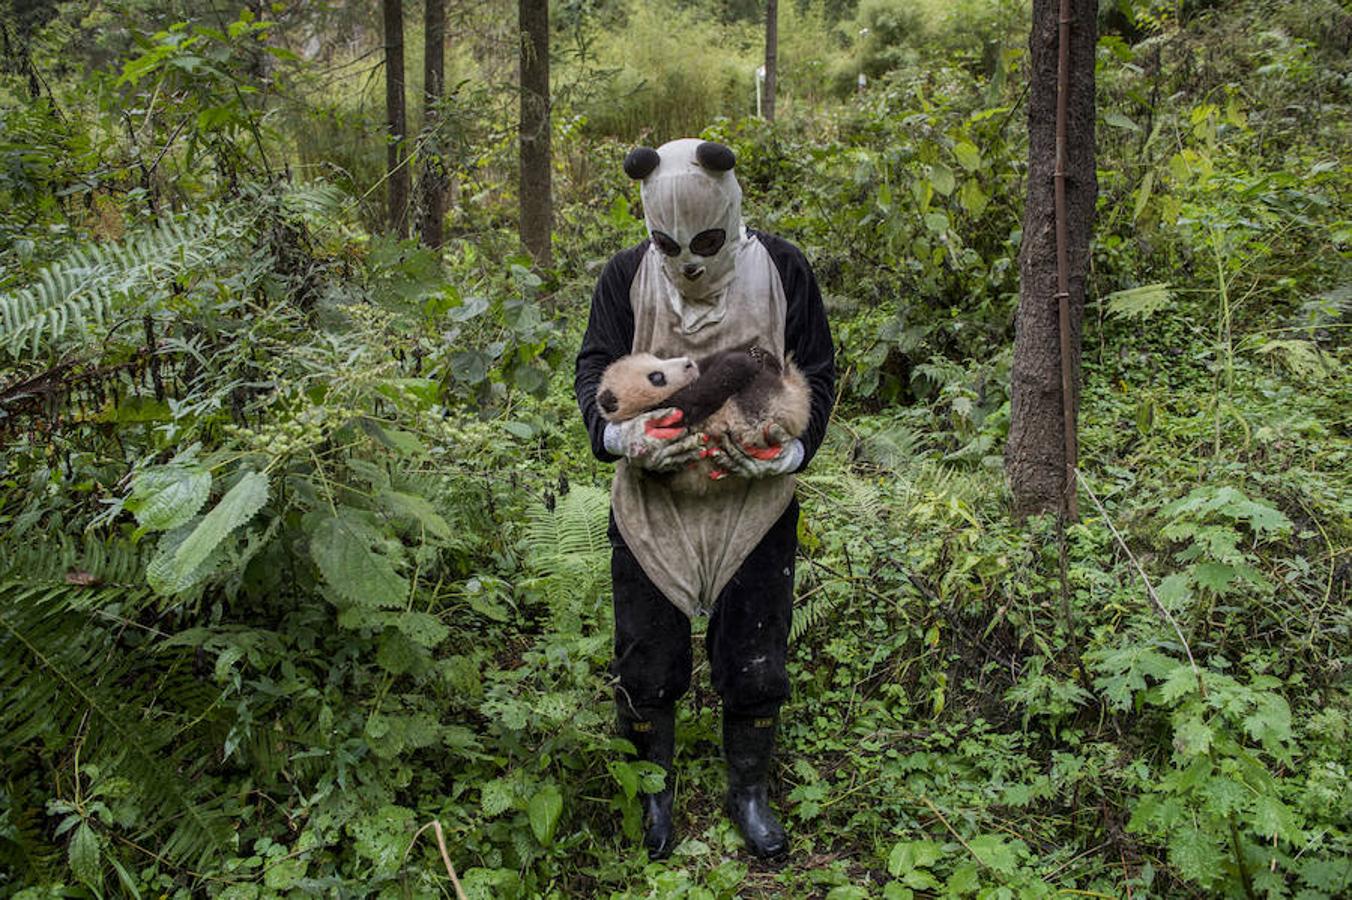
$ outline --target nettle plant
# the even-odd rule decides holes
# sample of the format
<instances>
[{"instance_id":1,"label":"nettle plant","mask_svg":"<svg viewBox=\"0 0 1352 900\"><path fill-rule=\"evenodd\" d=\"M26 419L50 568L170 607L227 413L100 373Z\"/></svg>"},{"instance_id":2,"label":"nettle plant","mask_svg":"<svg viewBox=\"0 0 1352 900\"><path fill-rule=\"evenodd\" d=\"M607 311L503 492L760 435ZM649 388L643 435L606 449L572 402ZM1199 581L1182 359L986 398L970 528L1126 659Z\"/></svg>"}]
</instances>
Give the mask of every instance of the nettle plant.
<instances>
[{"instance_id":1,"label":"nettle plant","mask_svg":"<svg viewBox=\"0 0 1352 900\"><path fill-rule=\"evenodd\" d=\"M1352 884L1352 870L1340 872L1334 862L1346 851L1337 838L1337 817L1304 803L1303 761L1316 749L1301 740L1284 692L1290 685L1266 672L1251 654L1236 666L1217 648L1204 663L1195 662L1188 643L1149 637L1144 628L1112 648L1087 654L1095 685L1112 710L1141 712L1145 738L1155 738L1164 757L1156 763L1142 761L1124 774L1139 795L1132 805L1128 829L1165 845L1168 862L1181 877L1209 891L1238 896L1284 896L1298 883L1304 898L1335 896ZM1248 634L1243 614L1252 607L1231 602L1244 591L1260 599L1272 596L1274 587L1262 574L1256 548L1262 541L1291 533L1292 523L1274 507L1231 486L1202 486L1164 507L1162 536L1177 543L1172 558L1184 567L1162 580L1156 593L1164 608L1184 621L1193 641L1214 648L1211 632ZM1227 617L1220 627L1211 621L1218 613Z\"/></svg>"},{"instance_id":2,"label":"nettle plant","mask_svg":"<svg viewBox=\"0 0 1352 900\"><path fill-rule=\"evenodd\" d=\"M1184 568L1161 581L1159 589L1160 600L1173 612L1189 612L1195 629L1208 629L1216 603L1246 590L1262 597L1271 595L1274 587L1262 574L1255 548L1261 542L1290 535L1293 525L1281 511L1260 500L1251 499L1235 487L1205 485L1192 490L1188 495L1165 506L1161 512L1168 520L1161 532L1162 537L1182 545L1172 556Z\"/></svg>"}]
</instances>

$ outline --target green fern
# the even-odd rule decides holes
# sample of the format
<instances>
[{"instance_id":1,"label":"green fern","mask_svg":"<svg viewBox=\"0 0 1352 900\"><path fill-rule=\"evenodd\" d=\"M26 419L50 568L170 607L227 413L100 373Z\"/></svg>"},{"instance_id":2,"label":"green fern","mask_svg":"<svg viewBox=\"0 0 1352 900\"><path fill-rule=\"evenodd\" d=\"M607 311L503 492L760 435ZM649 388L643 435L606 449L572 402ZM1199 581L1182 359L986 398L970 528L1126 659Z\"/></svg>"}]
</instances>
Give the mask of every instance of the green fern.
<instances>
[{"instance_id":1,"label":"green fern","mask_svg":"<svg viewBox=\"0 0 1352 900\"><path fill-rule=\"evenodd\" d=\"M1167 283L1153 283L1137 287L1118 291L1105 295L1103 299L1109 311L1116 317L1131 319L1144 319L1168 305L1172 298L1170 287Z\"/></svg>"},{"instance_id":2,"label":"green fern","mask_svg":"<svg viewBox=\"0 0 1352 900\"><path fill-rule=\"evenodd\" d=\"M110 244L88 243L39 271L30 285L15 292L0 294L0 341L13 357L37 356L45 346L71 333L85 335L127 306L168 291L167 287L191 272L212 267L227 259L246 229L211 212L182 219L164 221L138 235Z\"/></svg>"},{"instance_id":3,"label":"green fern","mask_svg":"<svg viewBox=\"0 0 1352 900\"><path fill-rule=\"evenodd\" d=\"M225 811L226 798L213 796L208 770L215 746L207 713L216 706L217 691L191 676L190 667L167 665L155 642L125 640L125 633L137 611L154 603L154 595L139 577L145 557L119 541L92 541L86 554L67 542L47 551L43 560L37 550L6 549L0 574L0 697L0 764L13 771L23 771L32 749L39 745L48 759L75 761L63 748L79 746L79 766L126 780L141 812L130 838L170 862L191 866L226 847L232 823ZM125 689L148 678L155 680L155 700L147 707L144 693ZM51 782L52 800L64 795L71 778L82 774L73 770ZM16 796L11 798L10 817L27 815ZM26 855L43 857L42 849L28 847Z\"/></svg>"},{"instance_id":4,"label":"green fern","mask_svg":"<svg viewBox=\"0 0 1352 900\"><path fill-rule=\"evenodd\" d=\"M823 622L833 618L836 611L852 599L854 592L847 580L834 579L822 584L821 588L807 597L794 607L789 639L791 644L797 644L810 632Z\"/></svg>"},{"instance_id":5,"label":"green fern","mask_svg":"<svg viewBox=\"0 0 1352 900\"><path fill-rule=\"evenodd\" d=\"M607 534L609 498L604 490L590 486L576 486L557 500L552 511L542 504L535 505L529 512L526 536L528 569L536 578L535 584L556 609L561 605L571 605L599 593L608 572L610 547Z\"/></svg>"}]
</instances>

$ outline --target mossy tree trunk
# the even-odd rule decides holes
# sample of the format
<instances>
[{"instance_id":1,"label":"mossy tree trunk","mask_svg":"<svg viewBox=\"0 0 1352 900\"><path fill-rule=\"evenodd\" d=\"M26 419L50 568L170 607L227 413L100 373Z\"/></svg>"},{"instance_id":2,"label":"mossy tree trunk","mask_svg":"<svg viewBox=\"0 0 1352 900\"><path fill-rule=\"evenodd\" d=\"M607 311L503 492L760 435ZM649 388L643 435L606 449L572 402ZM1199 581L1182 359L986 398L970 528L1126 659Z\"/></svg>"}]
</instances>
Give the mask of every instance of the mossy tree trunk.
<instances>
[{"instance_id":1,"label":"mossy tree trunk","mask_svg":"<svg viewBox=\"0 0 1352 900\"><path fill-rule=\"evenodd\" d=\"M1074 507L1066 503L1067 455L1065 408L1070 409L1070 428L1075 429L1079 396L1081 332L1089 258L1089 244L1097 188L1095 172L1095 104L1096 0L1067 0L1070 13L1064 172L1064 232L1067 267L1070 403L1063 408L1056 219L1057 111L1060 0L1034 0L1030 39L1029 174L1020 258L1020 287L1011 388L1011 428L1004 456L1016 517Z\"/></svg>"},{"instance_id":2,"label":"mossy tree trunk","mask_svg":"<svg viewBox=\"0 0 1352 900\"><path fill-rule=\"evenodd\" d=\"M408 210L410 191L410 175L404 162L405 142L407 133L405 91L403 18L401 0L382 0L385 50L387 133L387 189L389 228L403 238L408 234Z\"/></svg>"},{"instance_id":3,"label":"mossy tree trunk","mask_svg":"<svg viewBox=\"0 0 1352 900\"><path fill-rule=\"evenodd\" d=\"M438 132L440 121L439 105L444 94L445 0L426 0L424 22L424 130L428 139L422 155L423 162L419 180L420 190L420 232L422 243L430 248L439 248L443 242L443 231L446 208L447 174L442 136Z\"/></svg>"},{"instance_id":4,"label":"mossy tree trunk","mask_svg":"<svg viewBox=\"0 0 1352 900\"><path fill-rule=\"evenodd\" d=\"M519 0L520 58L520 125L519 236L537 265L552 266L550 239L552 227L549 49L548 0Z\"/></svg>"},{"instance_id":5,"label":"mossy tree trunk","mask_svg":"<svg viewBox=\"0 0 1352 900\"><path fill-rule=\"evenodd\" d=\"M765 43L765 74L763 104L763 116L768 121L774 122L776 111L778 31L777 22L778 0L767 0Z\"/></svg>"}]
</instances>

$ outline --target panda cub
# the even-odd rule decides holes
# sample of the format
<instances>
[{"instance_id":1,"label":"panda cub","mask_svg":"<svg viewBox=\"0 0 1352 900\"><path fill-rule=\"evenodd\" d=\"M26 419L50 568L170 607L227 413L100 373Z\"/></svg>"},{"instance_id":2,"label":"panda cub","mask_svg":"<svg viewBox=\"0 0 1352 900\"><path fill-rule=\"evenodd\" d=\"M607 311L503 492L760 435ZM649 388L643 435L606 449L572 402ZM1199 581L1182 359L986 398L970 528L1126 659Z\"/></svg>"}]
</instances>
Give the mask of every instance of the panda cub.
<instances>
[{"instance_id":1,"label":"panda cub","mask_svg":"<svg viewBox=\"0 0 1352 900\"><path fill-rule=\"evenodd\" d=\"M597 392L597 403L608 422L625 421L655 408L674 407L681 415L670 423L673 427L701 431L718 439L729 437L739 442L752 457L774 459L780 449L770 445L769 428L776 425L794 439L807 429L810 403L806 380L790 360L783 365L768 351L754 347L718 352L696 362L684 357L663 359L649 353L630 354L615 361L603 373ZM722 479L721 469L705 458L671 477L673 489L703 494Z\"/></svg>"}]
</instances>

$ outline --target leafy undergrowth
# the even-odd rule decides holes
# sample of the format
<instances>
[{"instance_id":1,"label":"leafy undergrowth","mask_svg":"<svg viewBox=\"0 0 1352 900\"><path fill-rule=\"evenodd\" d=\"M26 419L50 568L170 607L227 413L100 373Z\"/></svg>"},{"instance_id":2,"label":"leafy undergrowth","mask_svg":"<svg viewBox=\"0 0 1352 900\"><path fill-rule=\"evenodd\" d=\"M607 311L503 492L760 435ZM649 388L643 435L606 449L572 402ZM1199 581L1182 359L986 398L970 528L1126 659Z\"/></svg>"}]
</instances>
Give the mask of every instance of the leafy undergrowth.
<instances>
[{"instance_id":1,"label":"leafy undergrowth","mask_svg":"<svg viewBox=\"0 0 1352 900\"><path fill-rule=\"evenodd\" d=\"M616 144L561 132L559 153L590 157L605 175L561 173L557 269L538 273L514 253L502 183L451 216L457 233L441 256L363 229L359 200L331 185L273 178L254 160L254 112L217 76L252 77L246 27L198 35L217 66L197 75L179 31L159 36L124 72L160 84L216 127L201 150L165 152L192 204L170 219L148 202L138 166L94 140L98 111L36 102L2 112L27 149L1 176L3 253L0 520L0 894L24 896L454 896L450 866L470 897L1338 897L1352 895L1352 509L1348 311L1347 68L1334 15L1248 4L1100 45L1099 217L1084 345L1079 522L1011 521L1003 477L1023 143L1018 53L1006 51L988 72L967 63L893 72L860 98L778 124L721 120L706 132L735 145L751 218L805 247L826 291L839 352L841 401L824 447L804 478L791 679L773 787L794 848L783 867L751 863L722 811L718 705L696 640L697 678L677 724L681 843L672 861L649 865L638 847L638 792L661 776L626 759L611 729L607 467L591 460L571 394L571 365L598 265L643 233ZM70 203L98 174L125 191ZM146 120L173 148L176 123Z\"/></svg>"}]
</instances>

